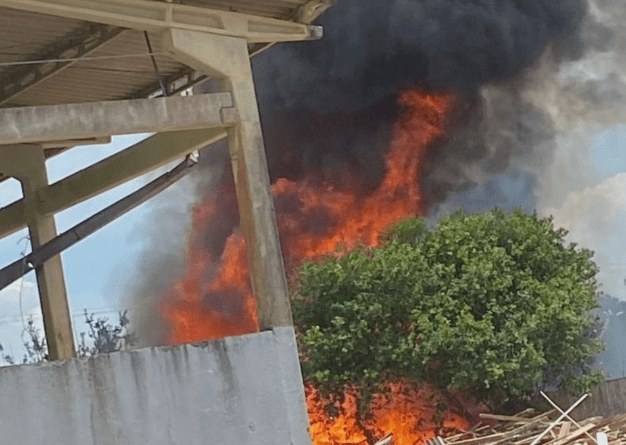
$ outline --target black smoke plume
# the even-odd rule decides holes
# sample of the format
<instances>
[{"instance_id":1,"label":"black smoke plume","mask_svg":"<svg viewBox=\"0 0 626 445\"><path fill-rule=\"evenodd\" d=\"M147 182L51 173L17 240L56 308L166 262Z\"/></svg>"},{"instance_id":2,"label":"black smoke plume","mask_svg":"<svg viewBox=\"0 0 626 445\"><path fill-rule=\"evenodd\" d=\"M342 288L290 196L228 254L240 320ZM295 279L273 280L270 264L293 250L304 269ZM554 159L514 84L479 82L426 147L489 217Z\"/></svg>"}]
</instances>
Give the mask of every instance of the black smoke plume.
<instances>
[{"instance_id":1,"label":"black smoke plume","mask_svg":"<svg viewBox=\"0 0 626 445\"><path fill-rule=\"evenodd\" d=\"M508 165L509 157L525 147L505 142L496 155L488 145L484 116L484 101L479 92L484 85L520 82L526 68L533 65L550 45L559 59L575 58L583 53L583 44L578 34L587 12L585 0L341 0L318 20L325 30L325 37L321 41L278 45L253 60L272 179L283 177L294 179L315 170L333 181L333 173L347 166L361 178L360 190L366 192L375 187L383 172L382 156L389 145L391 127L402 111L397 104L397 97L403 90L417 88L424 91L454 93L460 97L467 111L454 126L456 132L433 151L422 176L425 197L431 206L444 201L448 194L472 182L462 171L467 162L490 158L483 168L492 172L503 171ZM527 104L517 103L509 114L529 111L527 120L539 120L543 118ZM527 123L521 122L521 129L513 128L513 132L526 131ZM534 135L524 136L528 145L533 143ZM529 132L545 131L534 126Z\"/></svg>"}]
</instances>

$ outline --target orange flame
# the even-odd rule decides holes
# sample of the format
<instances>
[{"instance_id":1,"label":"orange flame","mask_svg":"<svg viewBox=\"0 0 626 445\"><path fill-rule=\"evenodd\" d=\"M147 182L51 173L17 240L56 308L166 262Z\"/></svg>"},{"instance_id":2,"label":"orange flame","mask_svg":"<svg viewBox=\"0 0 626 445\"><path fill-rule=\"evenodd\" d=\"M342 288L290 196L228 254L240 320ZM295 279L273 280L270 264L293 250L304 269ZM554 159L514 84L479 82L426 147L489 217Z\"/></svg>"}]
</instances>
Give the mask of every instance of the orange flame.
<instances>
[{"instance_id":1,"label":"orange flame","mask_svg":"<svg viewBox=\"0 0 626 445\"><path fill-rule=\"evenodd\" d=\"M377 440L392 435L394 445L422 445L442 431L466 430L470 426L465 419L449 411L437 413L437 393L427 385L417 389L405 382L388 383L387 392L375 395L368 416L360 422L356 422L358 417L356 391L348 389L344 395L344 401L340 403L336 402L331 404L337 413L334 417L327 408L328 404L312 385L307 385L306 392L310 423L310 431L314 445L368 445L368 436Z\"/></svg>"},{"instance_id":2,"label":"orange flame","mask_svg":"<svg viewBox=\"0 0 626 445\"><path fill-rule=\"evenodd\" d=\"M318 186L314 178L307 178L303 181L296 182L280 178L273 186L274 195L279 203L281 197L291 195L297 197L301 203L297 214L278 214L278 226L287 262L297 262L335 252L340 245L352 250L358 243L375 247L384 228L398 219L423 213L419 188L419 162L429 143L443 134L445 117L452 104L452 97L425 95L417 91L407 91L400 99L400 104L410 111L396 126L393 141L386 159L386 173L378 189L364 199L359 199L357 194L334 190L330 185ZM327 231L317 232L303 230L303 226L309 224L308 215L322 213L329 222Z\"/></svg>"},{"instance_id":3,"label":"orange flame","mask_svg":"<svg viewBox=\"0 0 626 445\"><path fill-rule=\"evenodd\" d=\"M349 192L337 190L311 176L297 182L281 178L274 183L272 189L277 205L277 219L286 265L294 265L305 259L312 259L335 252L341 246L351 249L360 243L375 247L385 227L399 219L424 213L419 187L420 160L430 144L445 133L446 119L454 103L454 97L429 95L416 91L407 91L400 97L400 105L408 111L394 127L392 142L386 157L386 173L377 189L365 197ZM230 234L219 259L202 248L201 233L211 220L217 216L217 203L215 197L198 205L194 211L193 233L189 242L185 275L171 288L159 310L171 330L169 340L171 344L208 340L259 331L255 299L251 290L248 270L245 239L237 232ZM405 383L389 384L389 392L374 397L369 416L359 422L356 392L347 390L343 402L335 402L337 416L331 416L326 409L326 403L315 388L309 384L306 389L312 436L315 445L368 445L368 439L393 435L392 445L421 445L434 436L438 427L432 389L425 387L418 390ZM443 427L467 429L467 421L447 411L443 416ZM322 221L311 230L311 215L323 215ZM284 201L297 205L284 206Z\"/></svg>"},{"instance_id":4,"label":"orange flame","mask_svg":"<svg viewBox=\"0 0 626 445\"><path fill-rule=\"evenodd\" d=\"M412 90L401 95L399 102L407 111L394 128L392 143L386 158L386 172L377 190L362 199L358 194L335 190L331 185L317 183L312 176L296 182L281 178L274 183L272 190L277 202L277 219L286 263L290 266L304 260L335 252L340 245L350 249L361 243L371 247L377 245L382 230L394 221L409 216L423 213L419 188L419 162L429 144L444 134L446 118L454 102L453 97L431 95ZM214 258L200 247L192 236L188 253L186 274L172 287L160 311L171 330L169 342L175 344L219 338L230 335L237 335L258 331L256 305L250 287L247 266L245 241L239 233L232 233L220 258ZM199 232L217 212L215 199L199 204L194 213L194 231ZM305 229L310 223L310 214L324 215L324 225L313 231ZM280 201L294 196L297 202L296 211L281 210Z\"/></svg>"}]
</instances>

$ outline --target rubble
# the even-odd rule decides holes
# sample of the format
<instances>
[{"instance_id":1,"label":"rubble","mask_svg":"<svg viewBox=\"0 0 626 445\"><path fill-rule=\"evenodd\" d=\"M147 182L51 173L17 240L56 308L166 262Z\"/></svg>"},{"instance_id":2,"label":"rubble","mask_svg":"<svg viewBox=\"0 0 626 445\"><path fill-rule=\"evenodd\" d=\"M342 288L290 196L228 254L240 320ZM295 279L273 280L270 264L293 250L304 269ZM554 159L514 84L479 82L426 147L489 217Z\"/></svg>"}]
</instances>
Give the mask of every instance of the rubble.
<instances>
[{"instance_id":1,"label":"rubble","mask_svg":"<svg viewBox=\"0 0 626 445\"><path fill-rule=\"evenodd\" d=\"M566 411L562 410L544 394L542 394L555 409L547 412L539 413L532 409L528 409L516 415L512 416L493 414L480 414L481 422L470 429L450 437L436 437L428 441L426 445L626 445L626 413L607 418L593 417L577 422L568 415L587 395L582 397Z\"/></svg>"}]
</instances>

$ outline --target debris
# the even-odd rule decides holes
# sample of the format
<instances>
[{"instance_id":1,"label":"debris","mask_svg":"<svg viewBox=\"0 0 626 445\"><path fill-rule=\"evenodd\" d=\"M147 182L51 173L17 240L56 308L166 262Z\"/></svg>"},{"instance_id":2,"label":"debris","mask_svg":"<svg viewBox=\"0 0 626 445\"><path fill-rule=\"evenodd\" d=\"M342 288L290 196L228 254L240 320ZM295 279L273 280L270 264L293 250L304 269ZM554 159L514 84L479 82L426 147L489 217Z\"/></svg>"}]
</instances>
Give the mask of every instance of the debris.
<instances>
[{"instance_id":1,"label":"debris","mask_svg":"<svg viewBox=\"0 0 626 445\"><path fill-rule=\"evenodd\" d=\"M392 439L392 435L388 435L382 439L375 444L376 445L388 445L390 444Z\"/></svg>"},{"instance_id":2,"label":"debris","mask_svg":"<svg viewBox=\"0 0 626 445\"><path fill-rule=\"evenodd\" d=\"M446 438L438 436L428 441L426 445L599 445L626 445L626 413L606 419L599 417L593 417L577 422L568 415L587 395L582 397L568 409L564 411L545 395L541 393L555 409L538 415L534 410L526 410L514 416L493 414L480 414L481 419L499 422L495 424L485 425L479 423L471 429Z\"/></svg>"}]
</instances>

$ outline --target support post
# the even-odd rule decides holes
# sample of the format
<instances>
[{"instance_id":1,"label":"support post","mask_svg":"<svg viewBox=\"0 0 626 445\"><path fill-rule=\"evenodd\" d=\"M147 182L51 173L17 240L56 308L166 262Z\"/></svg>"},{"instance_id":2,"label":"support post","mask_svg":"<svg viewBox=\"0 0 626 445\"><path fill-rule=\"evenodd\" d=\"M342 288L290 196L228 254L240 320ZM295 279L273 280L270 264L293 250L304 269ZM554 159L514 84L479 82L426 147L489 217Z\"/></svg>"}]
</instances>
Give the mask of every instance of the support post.
<instances>
[{"instance_id":1,"label":"support post","mask_svg":"<svg viewBox=\"0 0 626 445\"><path fill-rule=\"evenodd\" d=\"M2 163L2 173L14 177L21 182L24 198L24 216L29 230L32 249L36 249L57 236L56 222L53 215L42 215L38 209L37 190L48 186L48 180L43 149L37 145L25 145L0 146L0 159ZM36 274L50 361L74 358L75 354L75 347L70 313L61 257L57 255L36 268Z\"/></svg>"},{"instance_id":2,"label":"support post","mask_svg":"<svg viewBox=\"0 0 626 445\"><path fill-rule=\"evenodd\" d=\"M216 79L221 79L224 88L231 92L235 106L239 110L240 121L229 129L229 148L236 186L242 230L247 242L248 258L253 291L257 299L260 330L292 325L291 312L270 184L261 126L247 44L245 38L229 37L178 29L171 29L165 32L164 45L180 61Z\"/></svg>"}]
</instances>

